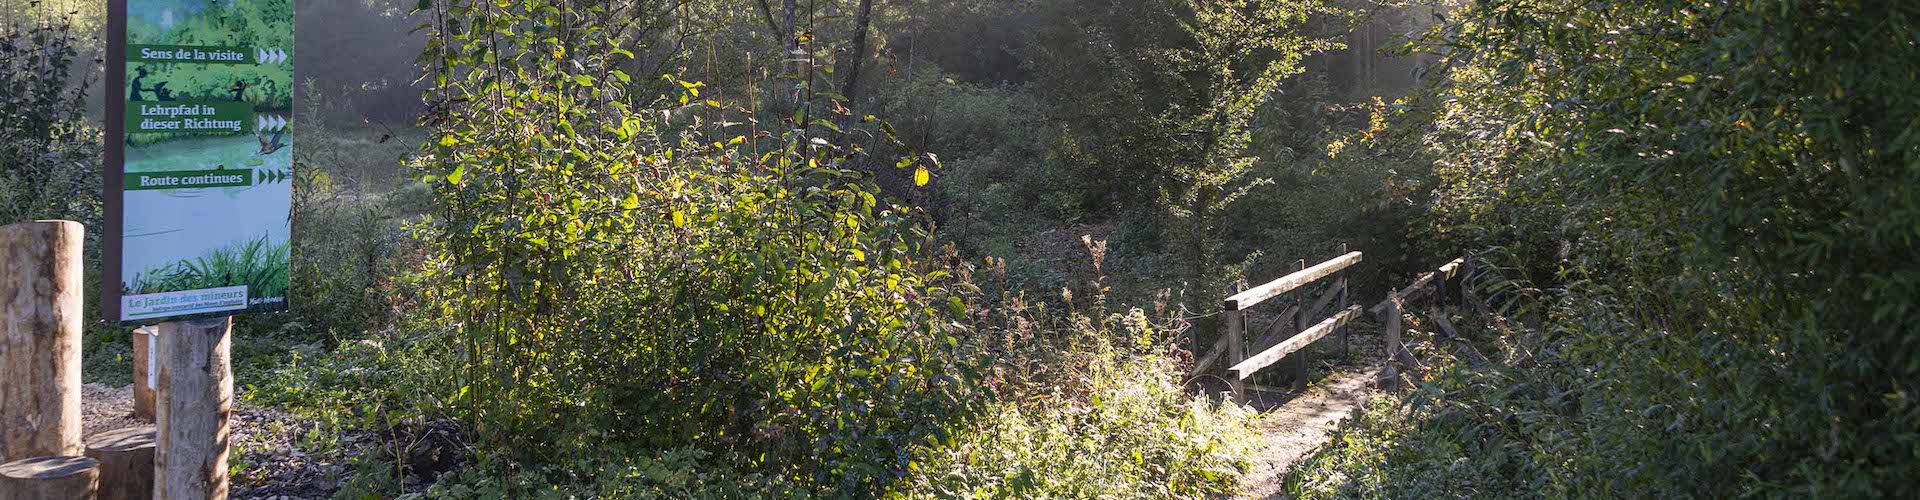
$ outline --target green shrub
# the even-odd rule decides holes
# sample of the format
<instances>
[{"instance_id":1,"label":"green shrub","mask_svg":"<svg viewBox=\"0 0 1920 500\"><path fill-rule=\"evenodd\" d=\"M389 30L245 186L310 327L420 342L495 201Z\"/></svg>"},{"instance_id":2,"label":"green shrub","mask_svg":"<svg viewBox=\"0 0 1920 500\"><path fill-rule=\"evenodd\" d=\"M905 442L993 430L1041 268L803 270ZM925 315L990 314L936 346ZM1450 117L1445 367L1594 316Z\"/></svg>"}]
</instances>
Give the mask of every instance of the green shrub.
<instances>
[{"instance_id":1,"label":"green shrub","mask_svg":"<svg viewBox=\"0 0 1920 500\"><path fill-rule=\"evenodd\" d=\"M1416 132L1403 150L1433 160L1432 196L1418 232L1448 247L1471 249L1500 270L1494 304L1518 313L1489 344L1503 347L1490 368L1442 370L1430 408L1361 431L1368 439L1405 432L1415 449L1460 450L1444 471L1431 456L1385 454L1386 477L1434 475L1506 491L1631 496L1910 496L1920 454L1920 409L1905 382L1920 373L1920 342L1907 332L1920 317L1920 269L1908 256L1920 234L1920 125L1913 122L1919 49L1910 41L1920 7L1910 3L1765 1L1704 4L1680 1L1586 2L1484 1L1455 12L1429 42L1448 53L1448 71L1435 93L1414 108ZM1360 494L1414 494L1385 481Z\"/></svg>"},{"instance_id":2,"label":"green shrub","mask_svg":"<svg viewBox=\"0 0 1920 500\"><path fill-rule=\"evenodd\" d=\"M1132 355L1093 351L1082 364L1053 365L1049 369L1066 370L1086 379L1080 383L1051 387L995 404L984 417L959 432L953 445L926 449L911 467L915 472L896 493L901 497L920 498L1190 498L1231 493L1250 462L1253 450L1252 410L1188 394L1175 379L1181 371L1169 358L1158 354Z\"/></svg>"},{"instance_id":3,"label":"green shrub","mask_svg":"<svg viewBox=\"0 0 1920 500\"><path fill-rule=\"evenodd\" d=\"M914 447L941 440L948 426L967 415L971 358L950 324L963 309L963 291L917 246L925 239L910 210L882 205L870 183L851 171L853 150L830 140L828 116L775 137L749 137L746 129L700 119L709 109L697 83L667 79L679 93L660 99L625 95L621 33L558 21L567 15L530 0L476 10L460 2L435 2L436 15L457 20L438 25L428 46L435 99L453 102L418 164L436 189L437 209L422 229L429 257L419 293L425 315L457 327L459 362L448 365L444 396L488 446L515 462L561 463L602 454L610 445L642 449L697 448L738 467L790 479L809 489L851 495L875 491L900 474ZM505 35L459 31L459 25L576 25L557 39L532 31ZM464 60L474 50L504 54L497 59Z\"/></svg>"}]
</instances>

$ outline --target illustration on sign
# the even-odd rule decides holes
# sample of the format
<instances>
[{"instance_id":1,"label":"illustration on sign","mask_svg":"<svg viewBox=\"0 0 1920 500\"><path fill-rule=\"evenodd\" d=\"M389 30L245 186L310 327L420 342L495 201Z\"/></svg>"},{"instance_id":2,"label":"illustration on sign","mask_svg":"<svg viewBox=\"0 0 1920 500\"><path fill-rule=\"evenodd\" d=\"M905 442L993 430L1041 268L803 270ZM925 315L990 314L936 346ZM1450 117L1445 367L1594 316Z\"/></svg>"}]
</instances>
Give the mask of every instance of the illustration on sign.
<instances>
[{"instance_id":1,"label":"illustration on sign","mask_svg":"<svg viewBox=\"0 0 1920 500\"><path fill-rule=\"evenodd\" d=\"M119 169L109 181L109 199L118 199L118 218L110 218L109 265L107 309L122 322L145 322L191 316L285 309L289 284L293 81L293 0L127 0L118 24L124 32L113 82L120 86L119 117L110 118L119 130Z\"/></svg>"}]
</instances>

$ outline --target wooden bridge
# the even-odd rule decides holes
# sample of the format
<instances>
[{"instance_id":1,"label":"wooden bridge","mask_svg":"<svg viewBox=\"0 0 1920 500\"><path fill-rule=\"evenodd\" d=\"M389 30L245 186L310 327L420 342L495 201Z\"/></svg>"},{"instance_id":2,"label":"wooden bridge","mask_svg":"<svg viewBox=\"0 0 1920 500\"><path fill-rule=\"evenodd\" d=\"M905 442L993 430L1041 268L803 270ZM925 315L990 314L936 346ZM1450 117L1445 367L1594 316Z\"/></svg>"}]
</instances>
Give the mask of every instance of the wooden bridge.
<instances>
[{"instance_id":1,"label":"wooden bridge","mask_svg":"<svg viewBox=\"0 0 1920 500\"><path fill-rule=\"evenodd\" d=\"M1194 365L1193 374L1204 374L1223 358L1228 365L1224 376L1236 401L1246 403L1250 391L1285 392L1289 390L1249 384L1249 380L1266 369L1281 366L1280 370L1290 375L1293 393L1306 388L1309 347L1330 335L1338 338L1337 356L1346 357L1350 342L1349 323L1370 312L1379 320L1384 348L1384 376L1397 380L1400 374L1414 372L1420 364L1402 342L1404 310L1408 301L1430 297L1444 302L1453 288L1470 294L1460 283L1467 260L1461 257L1417 277L1410 285L1394 291L1371 308L1350 304L1349 268L1363 261L1362 252L1349 252L1342 243L1337 256L1309 267L1304 259L1296 262L1294 272L1250 289L1241 289L1222 304L1222 332L1212 349ZM1263 304L1281 305L1279 315L1259 337L1249 342L1248 320L1250 308ZM1252 355L1247 355L1249 344L1258 348Z\"/></svg>"}]
</instances>

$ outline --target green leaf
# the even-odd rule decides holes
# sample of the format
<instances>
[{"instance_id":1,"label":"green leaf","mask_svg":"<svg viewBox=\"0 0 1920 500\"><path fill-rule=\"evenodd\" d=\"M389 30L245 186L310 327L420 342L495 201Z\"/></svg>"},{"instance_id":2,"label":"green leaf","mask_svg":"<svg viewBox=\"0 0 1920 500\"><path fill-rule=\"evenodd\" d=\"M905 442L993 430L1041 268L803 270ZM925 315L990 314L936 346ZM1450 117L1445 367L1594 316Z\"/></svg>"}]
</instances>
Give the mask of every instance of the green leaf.
<instances>
[{"instance_id":1,"label":"green leaf","mask_svg":"<svg viewBox=\"0 0 1920 500\"><path fill-rule=\"evenodd\" d=\"M1689 84L1695 83L1697 80L1697 76L1690 74L1688 75L1684 75L1678 78L1678 82Z\"/></svg>"},{"instance_id":2,"label":"green leaf","mask_svg":"<svg viewBox=\"0 0 1920 500\"><path fill-rule=\"evenodd\" d=\"M955 319L960 319L965 317L965 306L962 300L957 297L949 297L947 304L949 312Z\"/></svg>"},{"instance_id":3,"label":"green leaf","mask_svg":"<svg viewBox=\"0 0 1920 500\"><path fill-rule=\"evenodd\" d=\"M461 185L464 178L464 171L466 167L464 164L455 167L453 172L446 176L446 180L450 183L456 185Z\"/></svg>"},{"instance_id":4,"label":"green leaf","mask_svg":"<svg viewBox=\"0 0 1920 500\"><path fill-rule=\"evenodd\" d=\"M621 207L626 210L632 210L639 207L639 199L636 193L629 193L621 203Z\"/></svg>"}]
</instances>

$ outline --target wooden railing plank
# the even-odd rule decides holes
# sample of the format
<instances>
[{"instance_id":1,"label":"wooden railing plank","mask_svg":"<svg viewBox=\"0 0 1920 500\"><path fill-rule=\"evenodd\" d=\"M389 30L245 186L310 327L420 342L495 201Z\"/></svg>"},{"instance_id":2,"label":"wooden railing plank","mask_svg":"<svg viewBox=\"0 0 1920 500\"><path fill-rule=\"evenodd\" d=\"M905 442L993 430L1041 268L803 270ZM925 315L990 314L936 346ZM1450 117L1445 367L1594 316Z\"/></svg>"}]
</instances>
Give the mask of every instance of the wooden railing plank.
<instances>
[{"instance_id":1,"label":"wooden railing plank","mask_svg":"<svg viewBox=\"0 0 1920 500\"><path fill-rule=\"evenodd\" d=\"M1362 307L1354 305L1267 350L1248 358L1228 369L1238 373L1237 379L1246 379L1259 370L1285 358L1287 355L1298 351L1339 328L1362 313Z\"/></svg>"},{"instance_id":2,"label":"wooden railing plank","mask_svg":"<svg viewBox=\"0 0 1920 500\"><path fill-rule=\"evenodd\" d=\"M1432 271L1424 273L1408 286L1394 292L1394 296L1406 301L1426 292L1426 288L1438 278L1442 279L1453 276L1464 262L1464 258L1458 258L1440 267L1438 271ZM1374 314L1381 314L1387 307L1387 303L1391 298L1384 300L1368 310Z\"/></svg>"},{"instance_id":3,"label":"wooden railing plank","mask_svg":"<svg viewBox=\"0 0 1920 500\"><path fill-rule=\"evenodd\" d=\"M1232 311L1242 310L1353 265L1362 260L1361 252L1351 252L1311 267L1291 274L1227 298L1224 305L1225 310Z\"/></svg>"}]
</instances>

